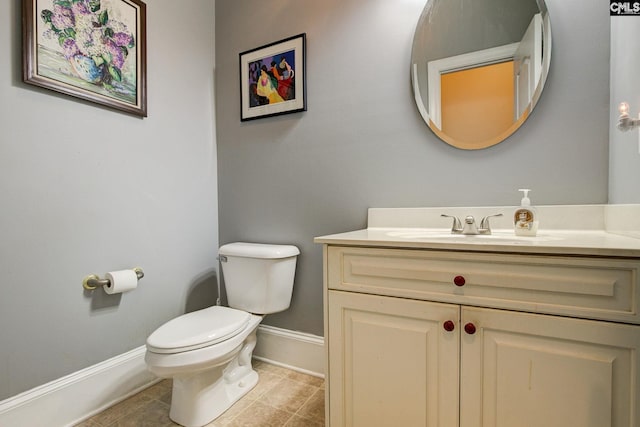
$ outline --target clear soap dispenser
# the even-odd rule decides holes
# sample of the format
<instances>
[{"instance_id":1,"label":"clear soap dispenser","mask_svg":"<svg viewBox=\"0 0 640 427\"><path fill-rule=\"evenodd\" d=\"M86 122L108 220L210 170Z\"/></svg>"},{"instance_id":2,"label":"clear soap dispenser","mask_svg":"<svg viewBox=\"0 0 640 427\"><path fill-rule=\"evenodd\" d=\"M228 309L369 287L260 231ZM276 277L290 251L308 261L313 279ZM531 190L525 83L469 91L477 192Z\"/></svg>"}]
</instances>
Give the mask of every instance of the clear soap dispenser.
<instances>
[{"instance_id":1,"label":"clear soap dispenser","mask_svg":"<svg viewBox=\"0 0 640 427\"><path fill-rule=\"evenodd\" d=\"M530 189L519 189L523 194L520 207L515 210L514 217L514 224L515 234L521 236L536 236L538 225L538 220L535 209L531 206L531 202L528 196Z\"/></svg>"}]
</instances>

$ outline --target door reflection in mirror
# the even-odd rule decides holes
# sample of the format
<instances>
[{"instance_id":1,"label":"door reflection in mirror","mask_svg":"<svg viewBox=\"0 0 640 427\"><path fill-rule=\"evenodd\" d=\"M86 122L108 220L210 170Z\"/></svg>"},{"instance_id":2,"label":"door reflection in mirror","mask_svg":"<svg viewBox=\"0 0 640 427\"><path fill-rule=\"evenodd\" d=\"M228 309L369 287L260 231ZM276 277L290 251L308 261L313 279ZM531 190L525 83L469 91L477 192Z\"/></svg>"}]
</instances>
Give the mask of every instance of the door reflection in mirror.
<instances>
[{"instance_id":1,"label":"door reflection in mirror","mask_svg":"<svg viewBox=\"0 0 640 427\"><path fill-rule=\"evenodd\" d=\"M442 131L455 140L472 145L477 145L503 132L514 123L514 87L512 83L513 69L513 60L499 63L450 72L441 75L441 93Z\"/></svg>"}]
</instances>

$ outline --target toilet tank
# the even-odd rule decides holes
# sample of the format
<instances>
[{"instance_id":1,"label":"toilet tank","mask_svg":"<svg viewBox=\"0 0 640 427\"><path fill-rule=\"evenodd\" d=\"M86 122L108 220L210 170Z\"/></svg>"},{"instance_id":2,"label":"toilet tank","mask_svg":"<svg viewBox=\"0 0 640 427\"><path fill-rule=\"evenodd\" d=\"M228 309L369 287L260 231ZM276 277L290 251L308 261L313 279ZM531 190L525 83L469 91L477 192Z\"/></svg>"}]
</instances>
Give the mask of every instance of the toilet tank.
<instances>
[{"instance_id":1,"label":"toilet tank","mask_svg":"<svg viewBox=\"0 0 640 427\"><path fill-rule=\"evenodd\" d=\"M293 287L297 257L300 252L296 246L237 242L224 245L220 247L219 252L229 308L230 307L256 314L268 314L286 310L290 305Z\"/></svg>"}]
</instances>

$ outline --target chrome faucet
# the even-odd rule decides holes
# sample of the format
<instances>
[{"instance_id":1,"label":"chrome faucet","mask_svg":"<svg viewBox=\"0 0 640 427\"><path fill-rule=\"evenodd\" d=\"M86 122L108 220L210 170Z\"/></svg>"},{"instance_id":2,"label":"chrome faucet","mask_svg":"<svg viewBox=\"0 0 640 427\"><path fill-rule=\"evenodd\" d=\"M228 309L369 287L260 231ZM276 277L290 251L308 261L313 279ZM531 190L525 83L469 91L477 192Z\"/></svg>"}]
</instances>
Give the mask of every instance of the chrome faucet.
<instances>
[{"instance_id":1,"label":"chrome faucet","mask_svg":"<svg viewBox=\"0 0 640 427\"><path fill-rule=\"evenodd\" d=\"M475 235L490 235L491 233L489 218L502 216L504 214L498 214L486 216L481 220L479 228L476 224L474 216L466 216L464 222L464 226L457 217L449 215L443 214L440 216L451 218L453 219L452 234Z\"/></svg>"},{"instance_id":2,"label":"chrome faucet","mask_svg":"<svg viewBox=\"0 0 640 427\"><path fill-rule=\"evenodd\" d=\"M461 230L461 234L468 235L475 235L479 234L479 231L476 225L475 220L473 216L466 216L465 221L464 219L463 229Z\"/></svg>"}]
</instances>

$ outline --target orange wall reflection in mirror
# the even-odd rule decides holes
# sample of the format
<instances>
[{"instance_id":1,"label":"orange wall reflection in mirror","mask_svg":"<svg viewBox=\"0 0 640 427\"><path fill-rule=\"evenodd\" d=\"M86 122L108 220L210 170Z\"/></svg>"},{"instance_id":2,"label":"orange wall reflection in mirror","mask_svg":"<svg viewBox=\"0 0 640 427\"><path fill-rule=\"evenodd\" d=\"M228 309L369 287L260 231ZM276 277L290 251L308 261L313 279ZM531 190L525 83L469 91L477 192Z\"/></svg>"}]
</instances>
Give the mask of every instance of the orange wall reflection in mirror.
<instances>
[{"instance_id":1,"label":"orange wall reflection in mirror","mask_svg":"<svg viewBox=\"0 0 640 427\"><path fill-rule=\"evenodd\" d=\"M451 138L462 143L477 143L490 140L512 126L514 119L514 106L513 61L505 62L452 72L441 75L441 91L442 131Z\"/></svg>"}]
</instances>

